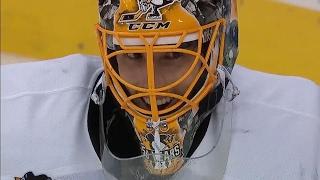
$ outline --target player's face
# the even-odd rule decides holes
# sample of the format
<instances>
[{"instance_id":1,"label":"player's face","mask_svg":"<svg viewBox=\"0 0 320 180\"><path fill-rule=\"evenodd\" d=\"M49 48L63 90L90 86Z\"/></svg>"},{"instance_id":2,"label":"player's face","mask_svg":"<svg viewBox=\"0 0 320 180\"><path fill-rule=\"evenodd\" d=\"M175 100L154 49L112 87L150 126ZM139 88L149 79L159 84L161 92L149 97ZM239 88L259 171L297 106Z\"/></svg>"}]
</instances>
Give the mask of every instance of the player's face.
<instances>
[{"instance_id":1,"label":"player's face","mask_svg":"<svg viewBox=\"0 0 320 180\"><path fill-rule=\"evenodd\" d=\"M155 88L160 88L168 85L176 81L182 77L191 67L195 60L195 56L189 54L177 52L161 52L153 54L154 78L155 84ZM120 76L129 83L139 87L148 88L147 54L143 53L128 53L124 54L116 55L119 73ZM183 95L199 71L201 64L199 60L188 77L178 85L170 89L166 92ZM167 97L160 97L156 99L158 105L167 104L166 108L167 107L174 104L174 100ZM198 42L193 42L191 43L184 43L182 48L194 51L197 51ZM142 98L140 99L136 99L135 103L139 105L140 107L148 109L148 98ZM131 89L127 89L128 93L131 95L139 93ZM150 73L149 76L150 79Z\"/></svg>"}]
</instances>

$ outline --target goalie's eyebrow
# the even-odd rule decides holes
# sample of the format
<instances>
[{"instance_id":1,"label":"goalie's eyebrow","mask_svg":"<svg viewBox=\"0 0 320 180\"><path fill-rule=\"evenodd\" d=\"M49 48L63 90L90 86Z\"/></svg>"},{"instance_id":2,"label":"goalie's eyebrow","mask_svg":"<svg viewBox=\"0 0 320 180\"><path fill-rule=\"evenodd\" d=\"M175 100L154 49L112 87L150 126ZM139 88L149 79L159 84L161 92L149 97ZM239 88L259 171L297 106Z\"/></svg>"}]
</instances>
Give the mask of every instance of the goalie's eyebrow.
<instances>
[{"instance_id":1,"label":"goalie's eyebrow","mask_svg":"<svg viewBox=\"0 0 320 180\"><path fill-rule=\"evenodd\" d=\"M197 48L198 44L198 40L194 40L194 41L185 42L181 43L181 46L180 44L179 48L186 49L193 49Z\"/></svg>"}]
</instances>

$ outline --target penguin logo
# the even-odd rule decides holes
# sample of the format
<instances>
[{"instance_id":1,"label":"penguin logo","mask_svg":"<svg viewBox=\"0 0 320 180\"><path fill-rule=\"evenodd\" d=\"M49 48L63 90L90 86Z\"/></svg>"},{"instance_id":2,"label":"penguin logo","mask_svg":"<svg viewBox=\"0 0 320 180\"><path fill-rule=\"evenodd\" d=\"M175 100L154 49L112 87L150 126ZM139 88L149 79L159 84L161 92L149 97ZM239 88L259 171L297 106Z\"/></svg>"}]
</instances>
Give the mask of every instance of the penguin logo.
<instances>
[{"instance_id":1,"label":"penguin logo","mask_svg":"<svg viewBox=\"0 0 320 180\"><path fill-rule=\"evenodd\" d=\"M162 15L160 11L160 9L161 9L167 6L172 5L175 1L180 2L180 0L137 0L138 6L138 11L132 13L128 13L122 14L118 21L120 23L125 23L137 21L142 15L146 14L146 21L161 21L162 19Z\"/></svg>"}]
</instances>

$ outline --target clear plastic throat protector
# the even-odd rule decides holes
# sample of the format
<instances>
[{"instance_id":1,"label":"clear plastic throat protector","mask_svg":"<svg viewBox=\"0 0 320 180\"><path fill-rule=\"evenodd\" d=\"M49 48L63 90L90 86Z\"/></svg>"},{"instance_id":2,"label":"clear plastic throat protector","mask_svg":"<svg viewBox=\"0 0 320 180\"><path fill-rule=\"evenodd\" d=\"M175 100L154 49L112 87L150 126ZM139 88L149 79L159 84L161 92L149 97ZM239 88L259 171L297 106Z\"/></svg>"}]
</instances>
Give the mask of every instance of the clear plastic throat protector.
<instances>
[{"instance_id":1,"label":"clear plastic throat protector","mask_svg":"<svg viewBox=\"0 0 320 180\"><path fill-rule=\"evenodd\" d=\"M107 129L100 128L101 156L102 165L106 173L110 174L116 179L122 180L131 179L143 180L144 179L198 179L219 180L223 179L223 175L226 167L228 157L231 138L232 114L232 100L239 93L237 89L231 81L228 86L223 88L223 96L220 101L211 112L209 125L206 134L198 147L191 157L185 157L182 149L176 148L166 149L162 147L155 147L161 145L160 138L160 128L165 128L165 125L161 124L161 120L157 123L150 123L150 128L152 128L153 141L154 151L142 152L143 155L130 158L120 158L115 156L109 149L108 139L106 139L110 125L106 124ZM225 84L224 78L231 78L223 66L218 68L220 83ZM103 119L100 119L100 127L104 127L103 123ZM98 96L102 97L103 93ZM102 104L100 109L102 112ZM122 144L126 142L118 142Z\"/></svg>"}]
</instances>

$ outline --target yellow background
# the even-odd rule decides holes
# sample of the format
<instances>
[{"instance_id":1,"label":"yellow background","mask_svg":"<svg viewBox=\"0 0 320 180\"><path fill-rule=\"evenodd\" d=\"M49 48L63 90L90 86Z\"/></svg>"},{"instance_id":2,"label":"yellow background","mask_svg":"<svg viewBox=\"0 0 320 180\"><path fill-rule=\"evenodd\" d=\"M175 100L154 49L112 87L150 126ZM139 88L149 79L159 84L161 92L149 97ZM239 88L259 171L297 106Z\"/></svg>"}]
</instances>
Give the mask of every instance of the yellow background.
<instances>
[{"instance_id":1,"label":"yellow background","mask_svg":"<svg viewBox=\"0 0 320 180\"><path fill-rule=\"evenodd\" d=\"M294 6L282 4L271 0L238 0L240 31L240 53L237 63L256 70L280 74L302 76L313 80L320 84L320 12L305 9ZM53 1L31 0L27 1L7 0L1 0L1 51L18 54L23 56L44 59L48 59L74 53L98 54L98 49L95 36L94 25L98 21L97 4L98 0L59 0Z\"/></svg>"}]
</instances>

